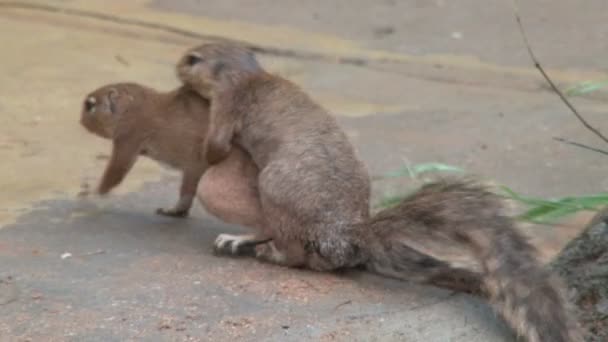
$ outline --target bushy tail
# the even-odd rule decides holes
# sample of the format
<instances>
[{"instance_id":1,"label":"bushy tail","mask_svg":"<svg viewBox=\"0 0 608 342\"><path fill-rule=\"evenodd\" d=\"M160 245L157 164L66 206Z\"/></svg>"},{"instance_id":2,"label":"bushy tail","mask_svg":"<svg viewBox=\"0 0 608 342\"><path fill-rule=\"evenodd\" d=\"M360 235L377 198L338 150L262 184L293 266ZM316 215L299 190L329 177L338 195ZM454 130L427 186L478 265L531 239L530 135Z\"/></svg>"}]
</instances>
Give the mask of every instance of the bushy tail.
<instances>
[{"instance_id":1,"label":"bushy tail","mask_svg":"<svg viewBox=\"0 0 608 342\"><path fill-rule=\"evenodd\" d=\"M370 243L365 245L370 257L366 265L371 270L382 275L432 284L453 289L483 293L496 311L500 313L517 334L530 342L564 342L583 341L576 322L570 317L559 280L539 263L536 249L517 231L513 220L504 213L504 200L484 187L471 181L442 180L425 186L420 190L394 207L384 210L369 221Z\"/></svg>"}]
</instances>

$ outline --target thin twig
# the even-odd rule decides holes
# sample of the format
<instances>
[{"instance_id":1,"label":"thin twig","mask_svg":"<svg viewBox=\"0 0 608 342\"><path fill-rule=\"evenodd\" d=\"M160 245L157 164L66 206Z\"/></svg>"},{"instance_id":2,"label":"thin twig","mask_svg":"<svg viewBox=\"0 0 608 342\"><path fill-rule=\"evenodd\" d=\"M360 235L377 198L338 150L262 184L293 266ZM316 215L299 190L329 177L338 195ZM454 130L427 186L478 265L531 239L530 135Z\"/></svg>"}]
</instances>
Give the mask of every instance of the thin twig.
<instances>
[{"instance_id":1,"label":"thin twig","mask_svg":"<svg viewBox=\"0 0 608 342\"><path fill-rule=\"evenodd\" d=\"M119 54L118 54L114 56L116 57L115 58L118 62L127 67L130 66L130 63L123 57Z\"/></svg>"},{"instance_id":2,"label":"thin twig","mask_svg":"<svg viewBox=\"0 0 608 342\"><path fill-rule=\"evenodd\" d=\"M553 137L554 140L571 145L586 149L592 151L600 153L606 155L608 155L608 151L597 148L592 147L584 144L568 140L564 138L558 137Z\"/></svg>"},{"instance_id":3,"label":"thin twig","mask_svg":"<svg viewBox=\"0 0 608 342\"><path fill-rule=\"evenodd\" d=\"M334 312L338 310L340 308L346 305L352 304L352 300L349 300L345 301L335 306L334 311Z\"/></svg>"},{"instance_id":4,"label":"thin twig","mask_svg":"<svg viewBox=\"0 0 608 342\"><path fill-rule=\"evenodd\" d=\"M608 144L608 138L603 135L600 131L589 124L581 115L566 97L559 89L547 74L539 61L535 55L532 49L520 17L517 4L517 0L513 0L514 11L514 15L517 23L529 56L534 63L534 65L539 71L555 93L559 96L562 101L585 127Z\"/></svg>"},{"instance_id":5,"label":"thin twig","mask_svg":"<svg viewBox=\"0 0 608 342\"><path fill-rule=\"evenodd\" d=\"M88 252L90 253L85 253L77 255L75 256L78 257L85 257L97 255L101 254L105 254L107 252L104 250L96 250L98 251Z\"/></svg>"}]
</instances>

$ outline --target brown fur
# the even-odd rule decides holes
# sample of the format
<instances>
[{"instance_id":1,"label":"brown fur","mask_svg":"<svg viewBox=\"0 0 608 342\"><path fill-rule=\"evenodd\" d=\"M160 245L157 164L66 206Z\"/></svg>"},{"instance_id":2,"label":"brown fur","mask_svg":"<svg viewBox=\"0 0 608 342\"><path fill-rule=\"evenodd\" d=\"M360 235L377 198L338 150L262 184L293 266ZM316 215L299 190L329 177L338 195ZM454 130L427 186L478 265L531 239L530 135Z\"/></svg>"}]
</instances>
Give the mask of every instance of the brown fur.
<instances>
[{"instance_id":1,"label":"brown fur","mask_svg":"<svg viewBox=\"0 0 608 342\"><path fill-rule=\"evenodd\" d=\"M427 186L409 199L370 218L369 213L370 186L368 173L349 141L334 119L294 84L264 71L249 51L234 45L206 44L190 50L178 63L177 72L181 80L211 100L211 121L203 150L211 164L223 160L235 145L241 147L250 154L259 169L259 197L266 225L259 234L273 238L273 242L257 246L258 258L289 266L303 266L317 270L331 270L362 265L383 275L424 282L447 282L448 286L454 286L455 278L464 277L465 283L476 284L474 269L453 269L448 260L441 260L421 251L423 247L435 247L435 256L440 256L443 250L453 250L455 246L476 260L480 269L481 285L495 308L519 334L531 342L563 342L580 340L577 328L566 309L560 286L538 263L535 250L515 229L513 220L501 213L503 204L499 197L480 186L466 182L440 182Z\"/></svg>"},{"instance_id":2,"label":"brown fur","mask_svg":"<svg viewBox=\"0 0 608 342\"><path fill-rule=\"evenodd\" d=\"M239 148L235 148L225 160L208 168L201 179L197 193L198 198L208 212L226 222L232 223L261 230L265 226L262 210L260 206L257 185L258 170L249 156Z\"/></svg>"},{"instance_id":3,"label":"brown fur","mask_svg":"<svg viewBox=\"0 0 608 342\"><path fill-rule=\"evenodd\" d=\"M103 86L86 96L81 115L81 124L89 131L104 138L111 139L113 143L112 155L97 190L99 194L105 194L121 182L140 154L182 171L183 176L179 200L172 209L158 209L157 214L180 217L188 215L200 180L208 165L200 151L209 119L209 103L190 89L183 87L167 93L162 93L134 83L120 83ZM261 224L256 222L259 211L257 207L249 208L251 201L243 200L243 196L254 191L244 188L253 185L243 182L244 177L237 172L241 170L251 173L250 177L255 177L257 169L247 154L239 149L234 149L229 160L209 170L209 176L204 178L201 186L208 188L218 179L224 189L239 195L230 198L220 197L215 201L213 196L202 202L209 206L208 210L213 213L219 205L228 201L244 215L249 213L248 225L257 226ZM218 172L227 169L233 171L219 176ZM232 221L231 217L222 217L227 221ZM240 170L236 165L243 165ZM220 193L215 191L214 196Z\"/></svg>"}]
</instances>

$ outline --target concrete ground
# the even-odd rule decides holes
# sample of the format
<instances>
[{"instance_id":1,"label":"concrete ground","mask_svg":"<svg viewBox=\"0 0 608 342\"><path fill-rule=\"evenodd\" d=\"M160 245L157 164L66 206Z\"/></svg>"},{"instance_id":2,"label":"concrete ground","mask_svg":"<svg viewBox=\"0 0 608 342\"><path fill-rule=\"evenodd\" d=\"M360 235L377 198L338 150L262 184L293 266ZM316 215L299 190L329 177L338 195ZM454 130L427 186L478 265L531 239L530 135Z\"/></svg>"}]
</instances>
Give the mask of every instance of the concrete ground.
<instances>
[{"instance_id":1,"label":"concrete ground","mask_svg":"<svg viewBox=\"0 0 608 342\"><path fill-rule=\"evenodd\" d=\"M470 297L354 272L336 275L283 269L249 260L214 257L210 245L218 233L242 230L215 220L197 206L188 220L174 220L153 215L154 208L171 204L177 195L178 177L150 161L140 160L126 181L107 200L77 199L81 184L95 184L110 153L108 143L88 134L77 123L83 95L104 83L132 80L167 91L177 85L172 66L183 51L201 41L181 31L240 39L256 45L290 51L291 57L263 54L259 58L272 71L297 82L337 116L375 176L409 163L440 162L455 165L529 195L554 196L598 192L608 186L601 155L552 141L555 136L601 146L597 140L579 124L531 67L507 1L441 0L376 1L352 0L320 1L154 0L0 2L0 39L2 43L0 83L0 190L0 341L304 341L510 341L514 339L484 303ZM608 5L603 1L524 1L519 8L534 49L557 84L564 88L581 81L606 79L608 44ZM590 214L586 213L555 227L524 227L548 259L578 231ZM572 100L593 125L603 129L607 92ZM375 182L374 199L418 185L407 180ZM158 24L176 28L171 33Z\"/></svg>"}]
</instances>

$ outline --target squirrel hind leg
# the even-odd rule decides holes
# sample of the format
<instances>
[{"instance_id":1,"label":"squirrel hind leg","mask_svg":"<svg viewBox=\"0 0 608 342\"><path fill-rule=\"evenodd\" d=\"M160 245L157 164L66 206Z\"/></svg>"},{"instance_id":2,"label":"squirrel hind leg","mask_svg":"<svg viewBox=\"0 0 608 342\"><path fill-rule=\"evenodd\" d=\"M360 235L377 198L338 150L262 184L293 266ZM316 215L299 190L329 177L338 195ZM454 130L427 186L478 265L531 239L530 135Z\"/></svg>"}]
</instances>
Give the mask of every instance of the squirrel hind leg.
<instances>
[{"instance_id":1,"label":"squirrel hind leg","mask_svg":"<svg viewBox=\"0 0 608 342\"><path fill-rule=\"evenodd\" d=\"M217 254L223 254L245 256L255 256L255 247L261 244L268 243L272 239L252 234L233 235L231 234L219 234L214 243L214 252Z\"/></svg>"},{"instance_id":2,"label":"squirrel hind leg","mask_svg":"<svg viewBox=\"0 0 608 342\"><path fill-rule=\"evenodd\" d=\"M255 252L256 258L264 262L289 267L299 268L307 266L307 258L302 248L296 243L285 246L273 240L266 243L255 246Z\"/></svg>"}]
</instances>

